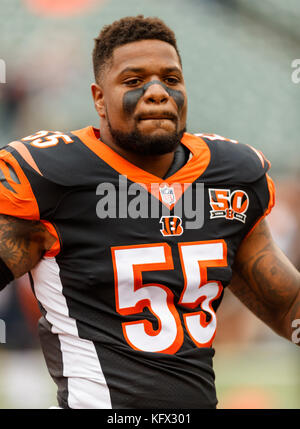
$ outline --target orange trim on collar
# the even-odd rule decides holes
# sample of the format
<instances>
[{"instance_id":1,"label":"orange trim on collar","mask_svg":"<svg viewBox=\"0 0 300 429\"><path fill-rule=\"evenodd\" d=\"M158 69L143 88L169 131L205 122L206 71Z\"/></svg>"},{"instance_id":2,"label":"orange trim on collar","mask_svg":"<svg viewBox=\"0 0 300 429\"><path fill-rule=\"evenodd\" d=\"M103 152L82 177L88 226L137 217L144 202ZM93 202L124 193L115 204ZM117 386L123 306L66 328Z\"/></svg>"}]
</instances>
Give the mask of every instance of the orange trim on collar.
<instances>
[{"instance_id":1,"label":"orange trim on collar","mask_svg":"<svg viewBox=\"0 0 300 429\"><path fill-rule=\"evenodd\" d=\"M181 141L191 152L193 156L183 167L174 174L166 179L160 178L138 167L127 160L117 153L107 145L97 138L97 134L100 136L99 130L91 126L78 130L72 131L86 146L100 158L121 174L127 177L130 181L142 184L151 194L157 198L170 209L173 208L163 202L159 191L159 187L163 187L164 185L173 186L177 202L185 190L199 177L203 174L209 164L211 156L208 146L201 138L188 133L185 133ZM160 186L152 186L157 183Z\"/></svg>"}]
</instances>

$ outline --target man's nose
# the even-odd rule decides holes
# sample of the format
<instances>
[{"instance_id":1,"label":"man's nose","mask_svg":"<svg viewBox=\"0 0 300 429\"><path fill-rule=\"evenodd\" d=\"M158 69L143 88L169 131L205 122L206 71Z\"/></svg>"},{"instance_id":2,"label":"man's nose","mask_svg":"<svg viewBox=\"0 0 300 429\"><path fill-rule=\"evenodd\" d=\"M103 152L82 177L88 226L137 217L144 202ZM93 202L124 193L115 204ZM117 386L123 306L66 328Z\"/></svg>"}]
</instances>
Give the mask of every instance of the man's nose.
<instances>
[{"instance_id":1,"label":"man's nose","mask_svg":"<svg viewBox=\"0 0 300 429\"><path fill-rule=\"evenodd\" d=\"M144 97L144 98L146 102L159 104L167 102L169 98L169 94L160 82L156 81L156 82L151 83L145 88Z\"/></svg>"}]
</instances>

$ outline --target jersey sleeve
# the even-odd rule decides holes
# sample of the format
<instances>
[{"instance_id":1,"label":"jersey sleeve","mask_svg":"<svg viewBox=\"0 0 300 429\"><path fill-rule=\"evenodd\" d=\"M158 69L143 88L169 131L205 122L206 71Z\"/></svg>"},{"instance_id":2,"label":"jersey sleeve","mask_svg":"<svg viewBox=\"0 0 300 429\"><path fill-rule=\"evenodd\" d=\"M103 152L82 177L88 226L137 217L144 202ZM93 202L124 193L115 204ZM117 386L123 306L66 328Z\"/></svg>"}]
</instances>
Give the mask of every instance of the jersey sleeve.
<instances>
[{"instance_id":1,"label":"jersey sleeve","mask_svg":"<svg viewBox=\"0 0 300 429\"><path fill-rule=\"evenodd\" d=\"M43 158L38 159L35 156L35 151L31 149L30 143L22 140L12 142L0 150L0 214L12 216L28 220L40 220L52 235L56 237L56 241L52 248L46 254L46 256L54 256L58 254L60 249L60 241L58 232L55 226L55 211L60 200L67 190L42 173L46 170L43 167ZM46 157L44 164L49 163Z\"/></svg>"},{"instance_id":2,"label":"jersey sleeve","mask_svg":"<svg viewBox=\"0 0 300 429\"><path fill-rule=\"evenodd\" d=\"M229 139L215 134L198 134L196 135L206 142L211 152L211 160L208 168L205 173L205 177L208 182L217 181L220 185L224 185L240 186L244 189L250 189L254 195L254 199L250 201L251 207L249 207L251 214L246 226L246 235L250 234L261 220L265 218L271 211L275 203L275 188L274 183L269 174L271 164L266 158L263 153L255 148L251 145L241 143L236 140Z\"/></svg>"},{"instance_id":3,"label":"jersey sleeve","mask_svg":"<svg viewBox=\"0 0 300 429\"><path fill-rule=\"evenodd\" d=\"M20 164L8 148L0 150L0 213L3 214L22 218L32 220L36 220L40 219L40 212L38 204L30 183L23 169Z\"/></svg>"},{"instance_id":4,"label":"jersey sleeve","mask_svg":"<svg viewBox=\"0 0 300 429\"><path fill-rule=\"evenodd\" d=\"M253 224L245 236L249 236L260 222L270 213L275 204L275 186L273 181L269 174L265 173L266 174L256 182L251 185L256 195L260 205L260 211L258 215Z\"/></svg>"},{"instance_id":5,"label":"jersey sleeve","mask_svg":"<svg viewBox=\"0 0 300 429\"><path fill-rule=\"evenodd\" d=\"M51 218L59 201L65 190L64 188L43 175L27 147L20 142L13 142L0 151L0 172L1 176L0 183L0 213L31 220L46 219Z\"/></svg>"},{"instance_id":6,"label":"jersey sleeve","mask_svg":"<svg viewBox=\"0 0 300 429\"><path fill-rule=\"evenodd\" d=\"M69 186L68 179L73 176L68 169L69 161L68 155L63 150L66 142L72 141L68 135L58 132L40 131L32 135L10 143L0 151L0 167L1 181L0 200L1 204L0 209L1 213L32 220L41 219L51 219L59 202L64 194L69 190Z\"/></svg>"}]
</instances>

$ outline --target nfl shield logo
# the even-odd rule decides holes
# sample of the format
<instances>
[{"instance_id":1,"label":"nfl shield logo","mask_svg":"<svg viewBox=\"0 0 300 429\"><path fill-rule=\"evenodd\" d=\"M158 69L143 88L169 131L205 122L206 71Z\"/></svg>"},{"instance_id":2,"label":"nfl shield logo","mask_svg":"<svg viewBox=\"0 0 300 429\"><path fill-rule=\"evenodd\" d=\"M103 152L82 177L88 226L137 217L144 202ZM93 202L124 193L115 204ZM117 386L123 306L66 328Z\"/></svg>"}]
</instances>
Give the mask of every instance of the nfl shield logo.
<instances>
[{"instance_id":1,"label":"nfl shield logo","mask_svg":"<svg viewBox=\"0 0 300 429\"><path fill-rule=\"evenodd\" d=\"M175 203L176 201L174 190L173 188L166 185L162 188L160 188L160 192L161 196L163 202L169 205L171 205Z\"/></svg>"}]
</instances>

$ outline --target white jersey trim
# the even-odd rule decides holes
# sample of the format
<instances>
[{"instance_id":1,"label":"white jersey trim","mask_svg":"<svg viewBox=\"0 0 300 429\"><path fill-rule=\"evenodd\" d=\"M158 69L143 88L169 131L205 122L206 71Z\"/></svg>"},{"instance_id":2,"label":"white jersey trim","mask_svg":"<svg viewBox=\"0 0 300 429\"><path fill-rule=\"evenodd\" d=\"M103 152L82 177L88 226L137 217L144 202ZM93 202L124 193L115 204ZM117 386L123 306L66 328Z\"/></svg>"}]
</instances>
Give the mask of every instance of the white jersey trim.
<instances>
[{"instance_id":1,"label":"white jersey trim","mask_svg":"<svg viewBox=\"0 0 300 429\"><path fill-rule=\"evenodd\" d=\"M79 337L76 320L70 317L66 299L63 293L63 288L59 274L60 270L55 258L45 258L31 271L34 283L34 290L38 300L46 311L45 319L52 325L51 332L58 335L61 347L63 366L63 375L68 378L68 404L70 408L82 408L112 409L110 394L95 347L93 342Z\"/></svg>"}]
</instances>

